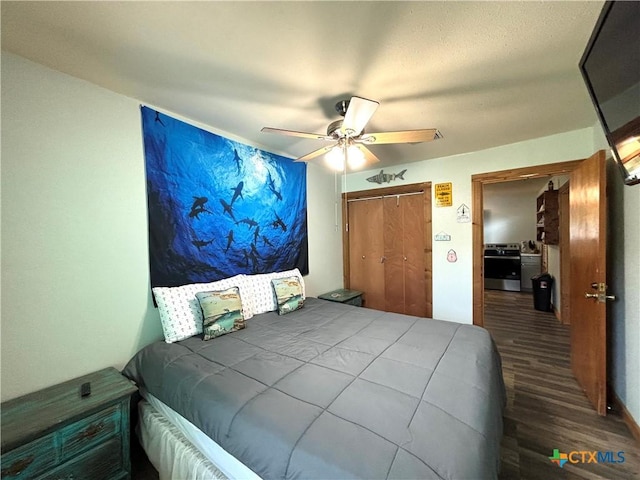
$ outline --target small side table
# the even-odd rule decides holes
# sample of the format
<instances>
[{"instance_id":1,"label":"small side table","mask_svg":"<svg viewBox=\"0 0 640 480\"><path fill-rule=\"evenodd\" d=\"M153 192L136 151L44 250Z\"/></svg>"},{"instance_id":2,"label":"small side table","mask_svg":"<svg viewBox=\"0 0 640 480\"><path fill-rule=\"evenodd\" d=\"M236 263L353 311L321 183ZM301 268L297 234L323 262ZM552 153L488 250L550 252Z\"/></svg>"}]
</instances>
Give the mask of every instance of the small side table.
<instances>
[{"instance_id":1,"label":"small side table","mask_svg":"<svg viewBox=\"0 0 640 480\"><path fill-rule=\"evenodd\" d=\"M318 298L325 300L361 307L362 305L362 300L363 292L354 290L342 289L338 289L330 292L325 293L318 296Z\"/></svg>"},{"instance_id":2,"label":"small side table","mask_svg":"<svg viewBox=\"0 0 640 480\"><path fill-rule=\"evenodd\" d=\"M138 389L114 368L108 368L2 403L1 408L1 475L2 480L15 479L48 478L64 479L81 478L96 480L122 480L131 479L129 407L130 398Z\"/></svg>"}]
</instances>

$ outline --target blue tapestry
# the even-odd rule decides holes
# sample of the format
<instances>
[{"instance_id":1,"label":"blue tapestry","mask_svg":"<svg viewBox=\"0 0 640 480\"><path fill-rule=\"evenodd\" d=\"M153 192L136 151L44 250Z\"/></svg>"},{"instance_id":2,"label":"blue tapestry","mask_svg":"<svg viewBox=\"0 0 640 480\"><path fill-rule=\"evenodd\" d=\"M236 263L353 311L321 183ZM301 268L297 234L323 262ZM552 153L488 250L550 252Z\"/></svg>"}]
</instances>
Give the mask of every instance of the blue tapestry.
<instances>
[{"instance_id":1,"label":"blue tapestry","mask_svg":"<svg viewBox=\"0 0 640 480\"><path fill-rule=\"evenodd\" d=\"M297 268L304 274L308 274L308 253L306 199L306 164L260 150L203 130L146 107L141 107L146 166L151 286L170 286L213 281L242 273L265 273Z\"/></svg>"}]
</instances>

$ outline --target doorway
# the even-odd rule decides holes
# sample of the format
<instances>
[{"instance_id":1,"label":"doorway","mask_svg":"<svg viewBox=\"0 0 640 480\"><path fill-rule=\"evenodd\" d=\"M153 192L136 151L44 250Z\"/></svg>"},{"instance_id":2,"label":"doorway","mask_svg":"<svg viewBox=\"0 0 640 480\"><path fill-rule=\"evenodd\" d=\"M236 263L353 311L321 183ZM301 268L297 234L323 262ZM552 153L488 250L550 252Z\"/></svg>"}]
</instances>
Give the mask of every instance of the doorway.
<instances>
[{"instance_id":1,"label":"doorway","mask_svg":"<svg viewBox=\"0 0 640 480\"><path fill-rule=\"evenodd\" d=\"M571 287L570 308L572 312L571 322L571 364L573 373L599 415L606 415L606 300L616 298L607 294L606 276L607 272L606 257L606 183L605 152L601 150L590 157L582 160L476 175L472 176L473 254L474 324L484 326L484 292L481 256L483 237L483 189L486 184L506 181L519 178L570 174L570 209Z\"/></svg>"},{"instance_id":2,"label":"doorway","mask_svg":"<svg viewBox=\"0 0 640 480\"><path fill-rule=\"evenodd\" d=\"M472 175L472 226L473 270L472 274L473 282L473 325L484 326L484 278L483 274L484 248L484 205L483 198L485 185L526 179L527 178L537 178L568 174L581 164L583 160L572 161L508 170Z\"/></svg>"}]
</instances>

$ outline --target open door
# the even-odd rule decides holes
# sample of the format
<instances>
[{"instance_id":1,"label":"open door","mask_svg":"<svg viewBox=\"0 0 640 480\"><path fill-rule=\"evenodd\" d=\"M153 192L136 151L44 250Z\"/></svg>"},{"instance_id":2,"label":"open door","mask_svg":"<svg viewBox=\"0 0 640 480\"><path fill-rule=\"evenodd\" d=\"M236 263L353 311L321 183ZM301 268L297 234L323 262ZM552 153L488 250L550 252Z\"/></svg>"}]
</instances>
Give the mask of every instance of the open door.
<instances>
[{"instance_id":1,"label":"open door","mask_svg":"<svg viewBox=\"0 0 640 480\"><path fill-rule=\"evenodd\" d=\"M608 298L606 288L606 183L605 152L601 151L582 162L570 175L570 227L571 255L570 266L571 276L570 285L571 307L571 363L573 373L599 415L606 415L606 302Z\"/></svg>"}]
</instances>

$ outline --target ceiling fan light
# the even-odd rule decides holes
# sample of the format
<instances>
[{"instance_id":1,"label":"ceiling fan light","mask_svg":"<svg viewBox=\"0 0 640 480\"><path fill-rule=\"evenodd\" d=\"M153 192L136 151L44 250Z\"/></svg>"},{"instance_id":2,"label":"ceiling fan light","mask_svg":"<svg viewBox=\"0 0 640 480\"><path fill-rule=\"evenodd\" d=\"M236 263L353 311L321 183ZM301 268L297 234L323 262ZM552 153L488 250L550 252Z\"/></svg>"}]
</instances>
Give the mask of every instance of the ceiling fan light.
<instances>
[{"instance_id":1,"label":"ceiling fan light","mask_svg":"<svg viewBox=\"0 0 640 480\"><path fill-rule=\"evenodd\" d=\"M329 151L325 156L325 162L328 166L330 168L337 171L342 171L344 168L344 159L342 147L336 146Z\"/></svg>"},{"instance_id":2,"label":"ceiling fan light","mask_svg":"<svg viewBox=\"0 0 640 480\"><path fill-rule=\"evenodd\" d=\"M355 145L350 145L347 150L347 164L351 170L355 170L363 167L366 161L365 156L363 151Z\"/></svg>"}]
</instances>

